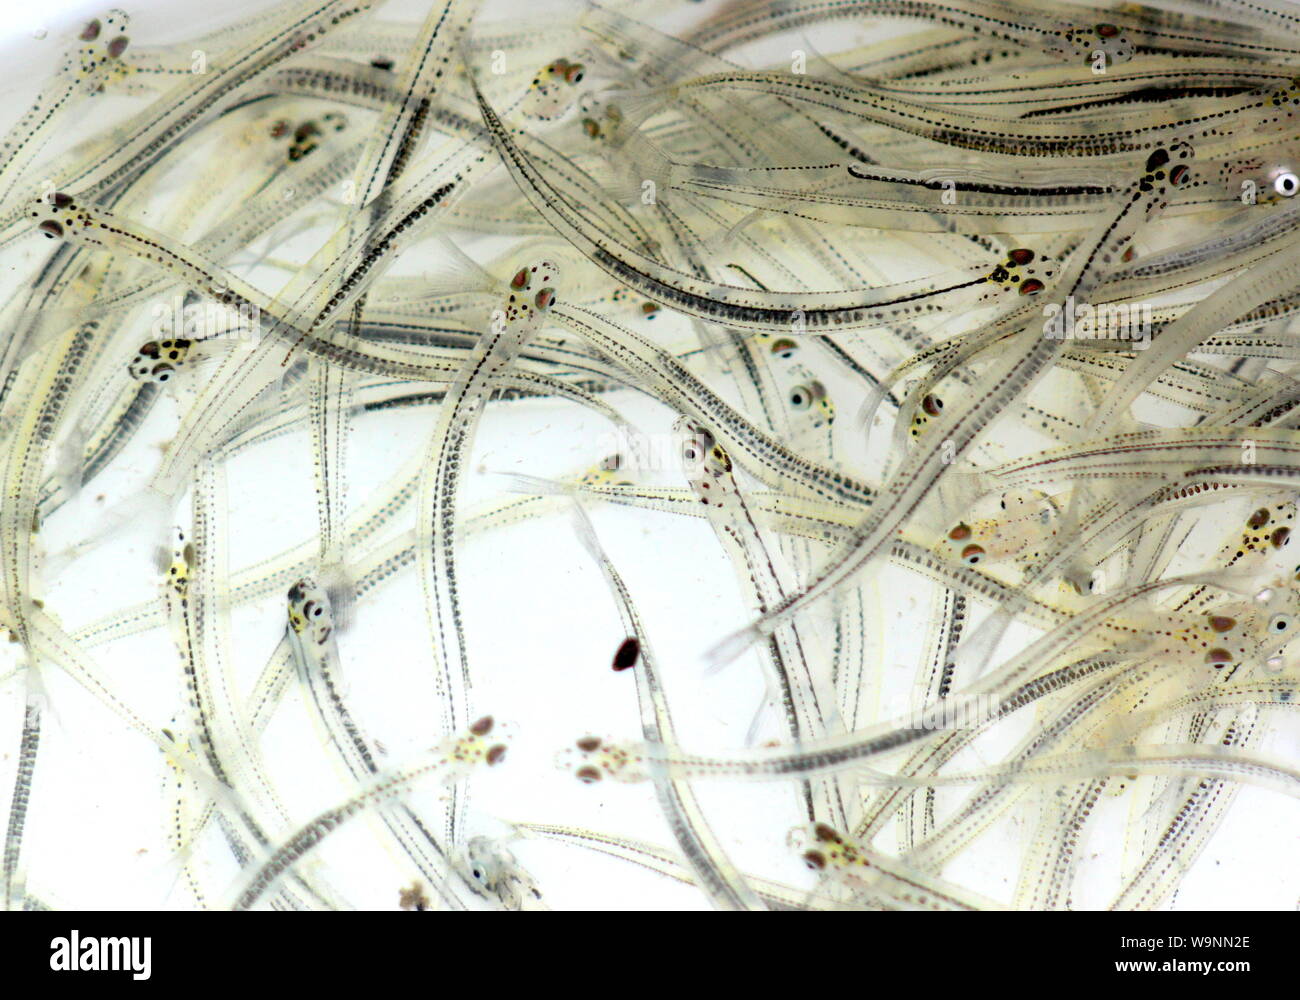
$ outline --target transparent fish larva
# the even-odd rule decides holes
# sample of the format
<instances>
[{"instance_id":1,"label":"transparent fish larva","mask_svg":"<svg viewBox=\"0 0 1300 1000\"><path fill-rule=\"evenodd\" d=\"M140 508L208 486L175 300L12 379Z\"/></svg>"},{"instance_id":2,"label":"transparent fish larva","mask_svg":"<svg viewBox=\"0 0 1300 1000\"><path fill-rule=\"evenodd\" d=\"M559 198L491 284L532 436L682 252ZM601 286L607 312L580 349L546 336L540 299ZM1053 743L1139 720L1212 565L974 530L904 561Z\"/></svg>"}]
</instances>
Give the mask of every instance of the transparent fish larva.
<instances>
[{"instance_id":1,"label":"transparent fish larva","mask_svg":"<svg viewBox=\"0 0 1300 1000\"><path fill-rule=\"evenodd\" d=\"M162 34L152 7L94 12L23 35L0 146L0 748L5 908L539 910L553 907L871 910L1291 908L1300 891L1285 811L1298 795L1300 560L1293 539L1300 488L1300 254L1300 15L1280 4L1151 3L1084 8L1056 1L768 0L740 3L421 0L401 10L363 0L292 0Z\"/></svg>"}]
</instances>

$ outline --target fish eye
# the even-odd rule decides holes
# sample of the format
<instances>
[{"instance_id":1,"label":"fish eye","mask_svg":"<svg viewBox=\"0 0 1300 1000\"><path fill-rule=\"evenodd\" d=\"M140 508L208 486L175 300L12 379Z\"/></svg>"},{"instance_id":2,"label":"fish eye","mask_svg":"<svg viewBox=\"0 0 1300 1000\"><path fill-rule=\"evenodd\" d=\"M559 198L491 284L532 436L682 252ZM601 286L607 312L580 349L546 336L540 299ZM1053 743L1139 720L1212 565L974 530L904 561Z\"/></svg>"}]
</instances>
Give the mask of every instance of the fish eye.
<instances>
[{"instance_id":1,"label":"fish eye","mask_svg":"<svg viewBox=\"0 0 1300 1000\"><path fill-rule=\"evenodd\" d=\"M967 546L962 550L961 557L963 562L969 565L974 565L979 563L985 554L985 550L977 544L972 544Z\"/></svg>"},{"instance_id":2,"label":"fish eye","mask_svg":"<svg viewBox=\"0 0 1300 1000\"><path fill-rule=\"evenodd\" d=\"M1281 634L1287 632L1292 626L1293 622L1291 616L1284 614L1275 614L1268 622L1268 631L1274 634Z\"/></svg>"},{"instance_id":3,"label":"fish eye","mask_svg":"<svg viewBox=\"0 0 1300 1000\"><path fill-rule=\"evenodd\" d=\"M1273 186L1275 192L1282 197L1290 198L1295 196L1300 189L1300 178L1294 173L1288 171L1280 174L1274 179Z\"/></svg>"},{"instance_id":4,"label":"fish eye","mask_svg":"<svg viewBox=\"0 0 1300 1000\"><path fill-rule=\"evenodd\" d=\"M933 417L937 417L941 414L944 405L942 400L938 397L928 393L922 400L922 408L924 412Z\"/></svg>"},{"instance_id":5,"label":"fish eye","mask_svg":"<svg viewBox=\"0 0 1300 1000\"><path fill-rule=\"evenodd\" d=\"M790 396L790 402L793 407L798 410L804 410L811 406L813 398L813 393L810 387L803 385L799 385L792 390Z\"/></svg>"},{"instance_id":6,"label":"fish eye","mask_svg":"<svg viewBox=\"0 0 1300 1000\"><path fill-rule=\"evenodd\" d=\"M1290 529L1285 527L1280 527L1271 534L1270 538L1270 542L1274 548L1280 549L1289 543Z\"/></svg>"},{"instance_id":7,"label":"fish eye","mask_svg":"<svg viewBox=\"0 0 1300 1000\"><path fill-rule=\"evenodd\" d=\"M554 289L548 287L539 291L535 297L535 305L540 310L549 310L555 299L555 293Z\"/></svg>"},{"instance_id":8,"label":"fish eye","mask_svg":"<svg viewBox=\"0 0 1300 1000\"><path fill-rule=\"evenodd\" d=\"M1161 167L1165 166L1170 160L1170 154L1165 148L1161 147L1152 152L1146 161L1145 168L1147 172L1153 172Z\"/></svg>"},{"instance_id":9,"label":"fish eye","mask_svg":"<svg viewBox=\"0 0 1300 1000\"><path fill-rule=\"evenodd\" d=\"M528 268L521 268L514 276L510 283L511 288L518 290L522 290L527 288L530 282L530 273Z\"/></svg>"},{"instance_id":10,"label":"fish eye","mask_svg":"<svg viewBox=\"0 0 1300 1000\"><path fill-rule=\"evenodd\" d=\"M815 871L821 870L826 867L826 857L821 851L811 850L803 853L803 859L808 868Z\"/></svg>"},{"instance_id":11,"label":"fish eye","mask_svg":"<svg viewBox=\"0 0 1300 1000\"><path fill-rule=\"evenodd\" d=\"M571 84L576 84L581 83L585 76L585 67L581 64L570 64L563 71L566 81Z\"/></svg>"}]
</instances>

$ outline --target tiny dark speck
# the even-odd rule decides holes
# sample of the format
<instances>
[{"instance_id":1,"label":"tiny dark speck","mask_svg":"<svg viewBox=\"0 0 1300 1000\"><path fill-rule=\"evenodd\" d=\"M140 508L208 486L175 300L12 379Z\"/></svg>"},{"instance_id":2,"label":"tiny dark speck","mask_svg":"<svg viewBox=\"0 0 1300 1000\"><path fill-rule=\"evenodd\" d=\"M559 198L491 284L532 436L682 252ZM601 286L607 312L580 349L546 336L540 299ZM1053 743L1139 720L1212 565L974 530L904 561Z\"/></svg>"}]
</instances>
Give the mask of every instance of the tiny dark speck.
<instances>
[{"instance_id":1,"label":"tiny dark speck","mask_svg":"<svg viewBox=\"0 0 1300 1000\"><path fill-rule=\"evenodd\" d=\"M639 658L640 648L638 639L634 637L628 637L620 646L615 654L612 665L613 671L621 671L633 667Z\"/></svg>"}]
</instances>

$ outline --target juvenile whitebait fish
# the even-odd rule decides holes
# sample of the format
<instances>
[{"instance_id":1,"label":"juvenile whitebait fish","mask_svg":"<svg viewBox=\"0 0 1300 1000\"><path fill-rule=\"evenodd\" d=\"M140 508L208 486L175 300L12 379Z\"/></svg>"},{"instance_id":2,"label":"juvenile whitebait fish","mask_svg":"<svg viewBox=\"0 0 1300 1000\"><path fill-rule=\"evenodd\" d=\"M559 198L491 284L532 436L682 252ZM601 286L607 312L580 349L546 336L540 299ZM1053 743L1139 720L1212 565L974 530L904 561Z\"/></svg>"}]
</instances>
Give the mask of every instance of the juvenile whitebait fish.
<instances>
[{"instance_id":1,"label":"juvenile whitebait fish","mask_svg":"<svg viewBox=\"0 0 1300 1000\"><path fill-rule=\"evenodd\" d=\"M966 275L917 280L872 291L833 293L776 293L699 281L688 274L666 266L592 229L583 219L574 203L537 171L530 158L511 137L503 123L480 93L479 101L485 124L525 195L575 247L612 276L662 305L698 318L743 329L799 331L880 326L890 321L991 299L1000 294L1035 295L1046 286L1040 277L1021 275L1018 269L1032 265L1032 256L1022 261L1015 257Z\"/></svg>"},{"instance_id":2,"label":"juvenile whitebait fish","mask_svg":"<svg viewBox=\"0 0 1300 1000\"><path fill-rule=\"evenodd\" d=\"M854 844L825 823L791 831L790 841L808 867L823 877L848 889L855 904L860 905L875 902L890 909L964 910L1003 909L999 904L952 886L947 886L920 873L909 873L905 866L881 857L863 846Z\"/></svg>"},{"instance_id":3,"label":"juvenile whitebait fish","mask_svg":"<svg viewBox=\"0 0 1300 1000\"><path fill-rule=\"evenodd\" d=\"M1298 791L1300 561L1293 538L1300 499L1300 263L1300 14L1284 4L1166 0L1094 7L1052 0L764 0L730 3L563 0L535 13L514 0L266 0L240 17L162 39L147 7L54 19L21 49L48 70L15 79L0 137L0 675L5 908L505 909L690 906L742 910L1294 908L1300 882L1272 839L1290 803L1241 788Z\"/></svg>"},{"instance_id":4,"label":"juvenile whitebait fish","mask_svg":"<svg viewBox=\"0 0 1300 1000\"><path fill-rule=\"evenodd\" d=\"M444 727L454 730L471 710L471 680L469 657L459 603L456 557L456 502L462 476L461 467L467 462L483 408L498 376L504 373L531 338L541 331L561 286L559 266L552 260L542 259L523 264L510 279L509 288L491 315L490 324L449 389L428 446L425 484L417 500L418 542L433 644L439 661L437 679L440 701L447 712ZM459 839L463 817L457 809L454 794L448 836Z\"/></svg>"},{"instance_id":5,"label":"juvenile whitebait fish","mask_svg":"<svg viewBox=\"0 0 1300 1000\"><path fill-rule=\"evenodd\" d=\"M888 492L890 500L878 499L872 514L855 530L855 539L843 548L843 558L833 560L814 582L762 616L754 626L729 640L714 653L720 659L729 658L835 587L838 582L861 569L884 548L897 526L919 505L927 489L998 412L999 408L1035 383L1055 355L1054 342L1031 328L1016 335L1020 345L1006 362L995 366L988 376L989 394L958 413L945 414L943 441L933 440L909 457L894 474ZM1062 288L1052 296L1084 294L1099 282L1097 271L1116 259L1141 224L1165 205L1165 192L1178 183L1169 165L1193 155L1186 145L1173 154L1162 148L1148 158L1142 177L1128 189L1116 218L1094 230L1073 255L1062 279Z\"/></svg>"},{"instance_id":6,"label":"juvenile whitebait fish","mask_svg":"<svg viewBox=\"0 0 1300 1000\"><path fill-rule=\"evenodd\" d=\"M727 856L710 827L689 784L655 772L653 778L659 803L688 868L716 907L727 909L763 909L754 890ZM625 584L600 544L593 525L581 506L575 507L576 528L584 546L601 567L615 597L624 628L635 634L621 643L614 657L614 670L634 669L643 734L647 740L671 745L676 742L676 734L668 703L648 640L643 638L645 629Z\"/></svg>"},{"instance_id":7,"label":"juvenile whitebait fish","mask_svg":"<svg viewBox=\"0 0 1300 1000\"><path fill-rule=\"evenodd\" d=\"M786 588L770 541L763 536L736 482L730 457L707 429L684 418L674 423L674 432L681 437L682 461L688 483L704 511L760 614L785 596ZM787 740L796 744L825 735L836 722L835 699L830 690L829 676L821 676L817 650L796 624L775 633L765 653L776 681L772 688L773 700L780 706ZM805 790L812 819L821 816L844 824L846 810L837 790L820 785Z\"/></svg>"},{"instance_id":8,"label":"juvenile whitebait fish","mask_svg":"<svg viewBox=\"0 0 1300 1000\"><path fill-rule=\"evenodd\" d=\"M328 593L313 580L305 578L294 583L287 592L289 636L299 674L322 727L353 779L364 783L381 775L376 742L363 731L345 702L335 632L336 620ZM417 814L403 803L378 807L381 819L413 863L449 906L458 907L456 897L448 885L457 863L430 832ZM464 883L471 888L478 883L471 878ZM361 585L368 583L363 575Z\"/></svg>"},{"instance_id":9,"label":"juvenile whitebait fish","mask_svg":"<svg viewBox=\"0 0 1300 1000\"><path fill-rule=\"evenodd\" d=\"M476 886L484 897L498 902L504 909L512 911L545 909L542 892L528 874L519 865L513 854L501 843L482 836L469 839L458 861L460 870L472 885Z\"/></svg>"},{"instance_id":10,"label":"juvenile whitebait fish","mask_svg":"<svg viewBox=\"0 0 1300 1000\"><path fill-rule=\"evenodd\" d=\"M506 755L508 737L490 716L474 722L467 733L434 750L430 761L408 766L391 774L382 776L359 794L338 806L323 812L275 848L265 862L259 866L236 896L232 909L249 909L304 855L315 848L335 829L364 810L400 795L408 787L421 779L435 778L444 783L455 782L476 765L491 767L500 764Z\"/></svg>"},{"instance_id":11,"label":"juvenile whitebait fish","mask_svg":"<svg viewBox=\"0 0 1300 1000\"><path fill-rule=\"evenodd\" d=\"M127 69L121 61L130 41L127 31L130 19L122 10L112 10L102 19L94 18L85 23L76 37L82 44L66 55L54 79L0 143L0 158L4 159L0 173L0 205L7 209L13 187L25 167L30 164L61 118L79 101L93 96L111 82L115 76L126 75Z\"/></svg>"}]
</instances>

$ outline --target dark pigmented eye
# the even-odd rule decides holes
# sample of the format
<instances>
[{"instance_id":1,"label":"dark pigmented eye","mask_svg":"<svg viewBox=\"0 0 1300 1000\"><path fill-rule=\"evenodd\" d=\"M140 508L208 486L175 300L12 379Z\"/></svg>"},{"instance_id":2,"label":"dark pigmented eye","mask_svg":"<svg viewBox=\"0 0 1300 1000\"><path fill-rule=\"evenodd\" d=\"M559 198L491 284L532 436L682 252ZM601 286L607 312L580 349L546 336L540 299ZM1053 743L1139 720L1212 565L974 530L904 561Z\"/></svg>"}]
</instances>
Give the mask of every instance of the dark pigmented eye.
<instances>
[{"instance_id":1,"label":"dark pigmented eye","mask_svg":"<svg viewBox=\"0 0 1300 1000\"><path fill-rule=\"evenodd\" d=\"M554 289L548 287L539 291L535 297L535 305L540 310L547 310L551 307L555 300L555 293Z\"/></svg>"},{"instance_id":2,"label":"dark pigmented eye","mask_svg":"<svg viewBox=\"0 0 1300 1000\"><path fill-rule=\"evenodd\" d=\"M974 565L980 562L985 555L985 551L979 544L972 544L965 547L962 551L961 555L962 561L969 565Z\"/></svg>"},{"instance_id":3,"label":"dark pigmented eye","mask_svg":"<svg viewBox=\"0 0 1300 1000\"><path fill-rule=\"evenodd\" d=\"M1170 159L1170 154L1165 148L1157 148L1148 158L1145 165L1146 172L1152 172L1166 165Z\"/></svg>"},{"instance_id":4,"label":"dark pigmented eye","mask_svg":"<svg viewBox=\"0 0 1300 1000\"><path fill-rule=\"evenodd\" d=\"M1027 265L1033 261L1035 257L1034 250L1020 248L1011 250L1008 257L1012 264L1019 266L1023 266Z\"/></svg>"},{"instance_id":5,"label":"dark pigmented eye","mask_svg":"<svg viewBox=\"0 0 1300 1000\"><path fill-rule=\"evenodd\" d=\"M528 268L522 268L515 274L510 283L511 288L518 290L526 289L529 285L531 276Z\"/></svg>"},{"instance_id":6,"label":"dark pigmented eye","mask_svg":"<svg viewBox=\"0 0 1300 1000\"><path fill-rule=\"evenodd\" d=\"M821 851L811 850L803 853L803 859L808 868L815 871L823 870L826 866L827 860L825 856Z\"/></svg>"},{"instance_id":7,"label":"dark pigmented eye","mask_svg":"<svg viewBox=\"0 0 1300 1000\"><path fill-rule=\"evenodd\" d=\"M1031 278L1020 283L1018 294L1023 295L1032 295L1042 291L1045 286L1043 282L1037 279Z\"/></svg>"},{"instance_id":8,"label":"dark pigmented eye","mask_svg":"<svg viewBox=\"0 0 1300 1000\"><path fill-rule=\"evenodd\" d=\"M922 400L921 406L924 412L932 417L936 417L940 415L944 406L943 401L938 397L928 393Z\"/></svg>"},{"instance_id":9,"label":"dark pigmented eye","mask_svg":"<svg viewBox=\"0 0 1300 1000\"><path fill-rule=\"evenodd\" d=\"M1274 548L1281 548L1289 543L1290 529L1285 527L1280 527L1274 531L1270 537L1270 542Z\"/></svg>"},{"instance_id":10,"label":"dark pigmented eye","mask_svg":"<svg viewBox=\"0 0 1300 1000\"><path fill-rule=\"evenodd\" d=\"M490 716L484 716L471 725L470 730L474 735L483 736L491 732L494 724L494 719Z\"/></svg>"},{"instance_id":11,"label":"dark pigmented eye","mask_svg":"<svg viewBox=\"0 0 1300 1000\"><path fill-rule=\"evenodd\" d=\"M602 776L599 770L593 767L585 767L579 769L575 772L575 776L584 783L590 784L600 781Z\"/></svg>"},{"instance_id":12,"label":"dark pigmented eye","mask_svg":"<svg viewBox=\"0 0 1300 1000\"><path fill-rule=\"evenodd\" d=\"M1295 174L1289 171L1278 175L1274 180L1273 185L1274 190L1278 195L1288 198L1294 197L1300 189L1300 178Z\"/></svg>"}]
</instances>

